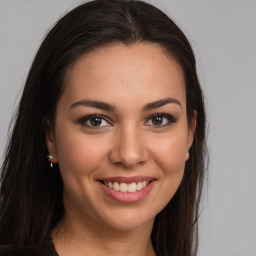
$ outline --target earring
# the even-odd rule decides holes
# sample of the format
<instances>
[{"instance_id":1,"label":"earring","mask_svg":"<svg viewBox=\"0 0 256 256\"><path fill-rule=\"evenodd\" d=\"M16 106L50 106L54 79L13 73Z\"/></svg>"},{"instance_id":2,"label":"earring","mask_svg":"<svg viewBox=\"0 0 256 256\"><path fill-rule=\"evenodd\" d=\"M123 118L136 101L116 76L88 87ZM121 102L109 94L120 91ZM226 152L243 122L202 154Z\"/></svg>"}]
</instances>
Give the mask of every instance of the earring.
<instances>
[{"instance_id":1,"label":"earring","mask_svg":"<svg viewBox=\"0 0 256 256\"><path fill-rule=\"evenodd\" d=\"M49 162L50 162L50 167L53 168L53 160L51 159L53 159L52 155L48 155L47 157Z\"/></svg>"},{"instance_id":2,"label":"earring","mask_svg":"<svg viewBox=\"0 0 256 256\"><path fill-rule=\"evenodd\" d=\"M186 155L186 162L189 158L190 156L189 150Z\"/></svg>"}]
</instances>

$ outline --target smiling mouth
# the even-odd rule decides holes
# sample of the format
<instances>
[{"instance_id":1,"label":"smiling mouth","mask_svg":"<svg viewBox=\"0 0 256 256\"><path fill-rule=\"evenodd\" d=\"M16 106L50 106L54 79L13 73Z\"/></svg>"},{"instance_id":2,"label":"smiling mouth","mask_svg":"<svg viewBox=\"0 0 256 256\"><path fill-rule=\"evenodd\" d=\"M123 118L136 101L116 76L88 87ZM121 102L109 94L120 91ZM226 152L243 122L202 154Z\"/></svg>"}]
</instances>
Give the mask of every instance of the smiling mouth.
<instances>
[{"instance_id":1,"label":"smiling mouth","mask_svg":"<svg viewBox=\"0 0 256 256\"><path fill-rule=\"evenodd\" d=\"M135 203L141 200L147 196L150 192L154 185L158 178L154 177L144 176L133 176L129 177L121 176L117 176L113 177L106 177L98 179L97 180L100 186L106 194L109 197L120 203Z\"/></svg>"},{"instance_id":2,"label":"smiling mouth","mask_svg":"<svg viewBox=\"0 0 256 256\"><path fill-rule=\"evenodd\" d=\"M125 192L134 193L141 190L145 187L151 182L154 180L149 181L147 180L142 181L135 183L137 182L127 183L120 182L122 183L120 183L116 181L103 181L101 180L100 182L109 188L114 190L117 191L127 193Z\"/></svg>"}]
</instances>

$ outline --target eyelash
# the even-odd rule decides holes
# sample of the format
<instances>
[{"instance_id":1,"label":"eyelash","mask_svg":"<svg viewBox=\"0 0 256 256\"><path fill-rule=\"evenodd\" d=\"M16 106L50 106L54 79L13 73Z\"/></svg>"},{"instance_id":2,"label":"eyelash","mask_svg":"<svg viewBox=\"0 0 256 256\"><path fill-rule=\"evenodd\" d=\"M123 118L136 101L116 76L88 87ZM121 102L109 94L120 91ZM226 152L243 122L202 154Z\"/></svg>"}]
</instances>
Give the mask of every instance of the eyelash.
<instances>
[{"instance_id":1,"label":"eyelash","mask_svg":"<svg viewBox=\"0 0 256 256\"><path fill-rule=\"evenodd\" d=\"M77 124L78 123L88 128L95 129L101 129L106 126L96 126L85 124L89 121L98 118L102 121L103 120L109 124L108 126L112 126L110 121L109 120L109 119L102 115L97 114L93 114L93 115L86 116L78 120ZM162 124L158 125L151 124L150 126L152 126L155 128L159 128L167 126L177 122L177 119L171 115L164 113L157 113L152 115L151 115L146 122L147 123L154 118L159 117L164 119L165 118L167 119L167 123L163 125Z\"/></svg>"},{"instance_id":2,"label":"eyelash","mask_svg":"<svg viewBox=\"0 0 256 256\"><path fill-rule=\"evenodd\" d=\"M158 117L167 119L167 124L161 125L156 125L152 124L152 126L156 127L154 128L159 128L167 126L177 122L177 119L171 115L164 113L157 113L155 114L154 114L149 117L147 122L148 122L154 118Z\"/></svg>"},{"instance_id":3,"label":"eyelash","mask_svg":"<svg viewBox=\"0 0 256 256\"><path fill-rule=\"evenodd\" d=\"M86 125L86 122L91 120L94 119L98 118L102 120L103 120L109 124L110 122L105 116L97 114L93 114L93 115L86 116L81 118L81 119L78 120L78 123L82 125L88 127L86 128L96 129L100 129L104 127L101 126L96 126L90 125ZM112 126L110 125L112 124L108 125L108 126Z\"/></svg>"}]
</instances>

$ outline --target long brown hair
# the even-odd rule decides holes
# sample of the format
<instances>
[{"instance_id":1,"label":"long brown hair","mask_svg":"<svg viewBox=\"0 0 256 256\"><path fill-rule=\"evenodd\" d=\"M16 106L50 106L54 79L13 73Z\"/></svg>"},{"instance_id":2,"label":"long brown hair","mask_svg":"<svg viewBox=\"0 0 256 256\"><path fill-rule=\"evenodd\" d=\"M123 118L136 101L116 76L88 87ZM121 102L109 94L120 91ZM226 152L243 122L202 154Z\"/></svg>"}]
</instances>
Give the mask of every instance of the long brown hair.
<instances>
[{"instance_id":1,"label":"long brown hair","mask_svg":"<svg viewBox=\"0 0 256 256\"><path fill-rule=\"evenodd\" d=\"M186 92L187 114L188 124L192 119L194 110L197 110L197 125L193 144L190 150L190 158L186 163L184 177L178 190L166 207L156 216L151 237L155 251L158 256L189 256L196 255L198 240L198 223L199 207L206 167L205 162L206 156L205 133L205 114L203 96L198 79L196 69L196 63L193 51L186 37L183 33L171 19L158 9L147 3L135 0L97 0L80 5L61 18L49 32L43 41L36 55L28 75L23 93L14 120L13 130L6 149L5 157L1 170L0 211L0 247L22 247L39 248L44 244L50 233L63 216L64 210L62 199L62 193L63 185L58 166L50 170L46 157L48 153L45 143L45 117L54 125L56 106L63 91L63 83L67 70L80 56L104 45L118 42L128 46L137 42L149 42L157 44L165 49L182 67L186 84Z\"/></svg>"}]
</instances>

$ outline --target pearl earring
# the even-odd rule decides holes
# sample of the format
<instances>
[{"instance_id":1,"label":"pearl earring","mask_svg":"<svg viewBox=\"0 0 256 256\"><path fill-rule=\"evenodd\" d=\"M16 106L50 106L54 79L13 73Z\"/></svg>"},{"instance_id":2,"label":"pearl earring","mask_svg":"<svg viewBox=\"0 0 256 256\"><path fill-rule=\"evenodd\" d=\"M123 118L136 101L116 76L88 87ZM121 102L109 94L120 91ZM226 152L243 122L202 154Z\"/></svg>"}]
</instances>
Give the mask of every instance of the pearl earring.
<instances>
[{"instance_id":1,"label":"pearl earring","mask_svg":"<svg viewBox=\"0 0 256 256\"><path fill-rule=\"evenodd\" d=\"M49 162L50 162L50 167L53 168L53 162L54 164L52 155L48 155L47 157Z\"/></svg>"}]
</instances>

